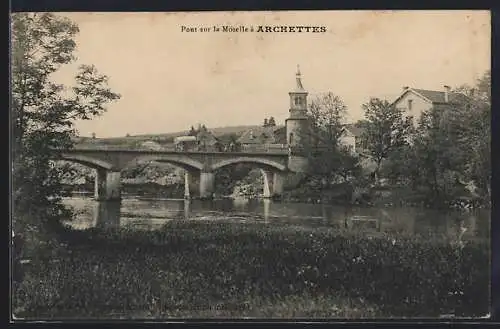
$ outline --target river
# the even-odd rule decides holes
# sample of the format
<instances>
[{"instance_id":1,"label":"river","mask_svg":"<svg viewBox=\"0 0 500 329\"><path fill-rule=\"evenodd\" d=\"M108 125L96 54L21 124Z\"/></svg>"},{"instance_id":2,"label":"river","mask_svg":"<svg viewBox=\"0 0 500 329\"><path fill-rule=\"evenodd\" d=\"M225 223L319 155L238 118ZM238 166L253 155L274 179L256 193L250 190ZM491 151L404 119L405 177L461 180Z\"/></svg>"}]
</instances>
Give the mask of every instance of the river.
<instances>
[{"instance_id":1,"label":"river","mask_svg":"<svg viewBox=\"0 0 500 329\"><path fill-rule=\"evenodd\" d=\"M358 230L387 233L399 235L429 235L452 239L459 237L463 240L472 239L489 239L490 225L490 211L486 209L470 211L448 211L414 208L378 208L344 207L317 204L291 203L252 199L224 199L207 201L197 200L188 201L173 199L147 199L136 197L127 197L119 202L97 202L92 197L78 196L64 199L64 203L75 210L75 218L68 224L77 229L84 229L92 227L126 227L139 230L152 230L160 228L168 221L177 220L195 220L237 222L241 223L258 222L273 222L298 227L325 227L343 230Z\"/></svg>"}]
</instances>

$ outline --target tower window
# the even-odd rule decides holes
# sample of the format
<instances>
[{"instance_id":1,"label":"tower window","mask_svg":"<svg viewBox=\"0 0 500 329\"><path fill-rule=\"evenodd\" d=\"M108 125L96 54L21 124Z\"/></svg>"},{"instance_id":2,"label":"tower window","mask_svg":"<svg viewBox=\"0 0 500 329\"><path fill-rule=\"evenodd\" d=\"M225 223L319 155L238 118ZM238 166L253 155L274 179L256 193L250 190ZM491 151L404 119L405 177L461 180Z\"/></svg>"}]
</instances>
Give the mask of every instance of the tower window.
<instances>
[{"instance_id":1,"label":"tower window","mask_svg":"<svg viewBox=\"0 0 500 329\"><path fill-rule=\"evenodd\" d=\"M412 111L412 108L413 100L408 100L408 110L411 111Z\"/></svg>"},{"instance_id":2,"label":"tower window","mask_svg":"<svg viewBox=\"0 0 500 329\"><path fill-rule=\"evenodd\" d=\"M293 133L290 133L289 136L289 144L291 145L293 142Z\"/></svg>"}]
</instances>

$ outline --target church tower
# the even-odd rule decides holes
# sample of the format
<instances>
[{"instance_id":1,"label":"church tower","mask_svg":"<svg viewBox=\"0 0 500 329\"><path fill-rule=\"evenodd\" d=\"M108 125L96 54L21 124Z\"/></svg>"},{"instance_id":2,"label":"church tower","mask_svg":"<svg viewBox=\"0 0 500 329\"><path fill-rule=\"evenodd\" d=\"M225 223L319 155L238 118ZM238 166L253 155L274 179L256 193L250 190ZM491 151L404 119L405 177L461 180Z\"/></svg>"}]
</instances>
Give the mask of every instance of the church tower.
<instances>
[{"instance_id":1,"label":"church tower","mask_svg":"<svg viewBox=\"0 0 500 329\"><path fill-rule=\"evenodd\" d=\"M302 84L300 69L297 65L296 82L295 89L289 93L290 103L289 116L286 120L286 129L287 143L291 151L289 162L290 169L300 171L305 170L305 151L307 151L309 136L309 121L307 115L307 97L308 93L304 88Z\"/></svg>"}]
</instances>

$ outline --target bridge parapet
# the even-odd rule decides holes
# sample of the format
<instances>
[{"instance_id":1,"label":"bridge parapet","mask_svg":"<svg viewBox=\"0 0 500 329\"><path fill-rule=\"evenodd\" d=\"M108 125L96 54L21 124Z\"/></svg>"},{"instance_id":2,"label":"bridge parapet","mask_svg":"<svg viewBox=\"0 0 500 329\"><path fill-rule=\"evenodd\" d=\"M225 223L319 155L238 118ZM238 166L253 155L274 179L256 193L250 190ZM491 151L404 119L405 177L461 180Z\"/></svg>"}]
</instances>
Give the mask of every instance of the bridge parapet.
<instances>
[{"instance_id":1,"label":"bridge parapet","mask_svg":"<svg viewBox=\"0 0 500 329\"><path fill-rule=\"evenodd\" d=\"M271 168L280 171L284 171L287 169L288 155L285 150L270 150L264 151L254 150L250 152L243 150L239 152L227 152L215 151L211 152L195 151L161 150L153 150L123 149L115 147L97 148L91 148L87 146L81 147L77 145L76 147L66 150L62 152L62 159L78 162L94 168L101 168L109 170L121 170L134 163L145 161L156 161L170 163L191 171L197 171L202 170L206 172L216 170L225 166L240 163L253 163L260 167Z\"/></svg>"},{"instance_id":2,"label":"bridge parapet","mask_svg":"<svg viewBox=\"0 0 500 329\"><path fill-rule=\"evenodd\" d=\"M195 150L181 151L176 149L174 145L170 145L164 146L160 149L152 149L144 147L140 148L130 148L130 146L124 145L105 145L83 144L76 144L70 151L103 151L126 152L155 152L162 153L166 152L180 154L252 154L256 155L263 154L288 154L288 148L279 145L275 146L248 146L242 147L242 149L238 151L211 151Z\"/></svg>"}]
</instances>

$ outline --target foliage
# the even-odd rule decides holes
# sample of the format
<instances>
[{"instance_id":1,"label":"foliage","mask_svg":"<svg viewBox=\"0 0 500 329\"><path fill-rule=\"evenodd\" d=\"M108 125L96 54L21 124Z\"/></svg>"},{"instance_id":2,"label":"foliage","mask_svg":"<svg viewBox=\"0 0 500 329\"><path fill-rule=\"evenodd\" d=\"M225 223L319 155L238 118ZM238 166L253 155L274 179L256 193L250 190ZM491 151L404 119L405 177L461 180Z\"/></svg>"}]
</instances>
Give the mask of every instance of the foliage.
<instances>
[{"instance_id":1,"label":"foliage","mask_svg":"<svg viewBox=\"0 0 500 329\"><path fill-rule=\"evenodd\" d=\"M238 164L233 166L228 166L221 168L215 172L215 185L216 193L220 195L231 195L237 185L241 184L242 180L248 177L253 168L252 165L242 164Z\"/></svg>"},{"instance_id":2,"label":"foliage","mask_svg":"<svg viewBox=\"0 0 500 329\"><path fill-rule=\"evenodd\" d=\"M347 108L341 98L330 92L327 93L319 95L310 102L308 111L310 126L309 136L306 136L311 143L310 153L309 153L311 168L311 179L315 181L320 182L321 188L326 188L336 181L340 179L345 181L360 174L360 168L358 162L358 158L349 151L341 142L341 138L344 132L344 123L347 112Z\"/></svg>"},{"instance_id":3,"label":"foliage","mask_svg":"<svg viewBox=\"0 0 500 329\"><path fill-rule=\"evenodd\" d=\"M367 136L372 135L367 146L371 156L382 164L380 170L381 176L388 178L395 184L409 186L420 195L421 201L434 206L448 205L458 199L465 197L473 200L481 198L484 205L489 205L491 197L491 119L491 90L490 73L486 72L474 87L464 85L453 90L469 96L459 103L437 104L422 114L416 127L409 127L409 118L403 118L398 110L390 108L387 102L373 101L364 107L376 113L375 118L369 119L367 125ZM397 129L403 126L398 137L399 142L393 143L389 132Z\"/></svg>"},{"instance_id":4,"label":"foliage","mask_svg":"<svg viewBox=\"0 0 500 329\"><path fill-rule=\"evenodd\" d=\"M404 117L402 111L389 103L388 101L376 98L372 98L368 103L362 105L365 112L365 121L363 121L363 133L362 137L365 148L365 154L371 158L376 163L375 174L378 176L382 162L389 157L391 153L406 145L410 132L412 126L411 117Z\"/></svg>"},{"instance_id":5,"label":"foliage","mask_svg":"<svg viewBox=\"0 0 500 329\"><path fill-rule=\"evenodd\" d=\"M276 126L276 122L274 117L272 116L268 118L265 118L264 120L263 127L274 127Z\"/></svg>"},{"instance_id":6,"label":"foliage","mask_svg":"<svg viewBox=\"0 0 500 329\"><path fill-rule=\"evenodd\" d=\"M467 101L460 103L443 106L437 105L422 115L415 133L413 145L404 149L400 154L398 160L394 161L392 171L397 171L408 178L409 183L416 189L421 190L423 194L427 194L426 198L437 204L447 204L460 197L482 198L484 203L488 205L491 194L490 190L491 172L491 123L490 119L491 111L489 73L487 72L478 82L476 88L465 86L460 87L456 90L469 96Z\"/></svg>"},{"instance_id":7,"label":"foliage","mask_svg":"<svg viewBox=\"0 0 500 329\"><path fill-rule=\"evenodd\" d=\"M488 70L477 82L475 87L465 86L465 92L470 98L470 102L454 109L457 113L455 123L457 132L457 141L464 155L465 164L464 175L468 180L472 180L477 188L480 195L488 201L491 197L491 92L491 74Z\"/></svg>"},{"instance_id":8,"label":"foliage","mask_svg":"<svg viewBox=\"0 0 500 329\"><path fill-rule=\"evenodd\" d=\"M87 120L104 112L106 104L121 97L107 87L107 77L99 74L93 65L81 65L75 78L76 83L71 89L51 81L52 74L65 65L74 61L73 53L76 46L74 38L78 31L78 27L68 19L51 13L17 13L12 15L11 98L11 120L13 140L12 150L13 162L13 200L16 225L21 225L18 230L27 229L26 225L48 224L64 214L64 209L59 202L60 180L63 168L50 166L50 159L58 158L59 150L71 147L73 143L72 138L76 133L73 127L74 120ZM31 223L22 222L21 218L30 219Z\"/></svg>"},{"instance_id":9,"label":"foliage","mask_svg":"<svg viewBox=\"0 0 500 329\"><path fill-rule=\"evenodd\" d=\"M337 96L330 92L318 96L310 102L308 112L310 118L311 130L311 145L316 148L322 147L331 148L336 148L339 143L339 139L343 131L343 125L347 111L347 107L339 96Z\"/></svg>"},{"instance_id":10,"label":"foliage","mask_svg":"<svg viewBox=\"0 0 500 329\"><path fill-rule=\"evenodd\" d=\"M338 234L326 227L296 229L278 224L249 223L195 222L174 221L166 224L164 229L157 231L129 231L124 229L113 231L90 230L81 232L68 232L67 239L70 252L58 262L49 264L35 262L26 274L27 279L22 284L18 303L24 305L25 313L18 316L33 317L93 316L111 317L113 313L130 314L147 310L146 315L159 317L208 315L273 317L298 316L341 317L356 308L363 311L351 313L354 317L406 317L419 316L436 317L443 314L453 314L457 316L482 316L489 311L489 245L480 241L470 241L460 248L442 240L438 241L415 237L411 238ZM208 312L207 306L223 304L227 312ZM316 305L316 311L305 305Z\"/></svg>"},{"instance_id":11,"label":"foliage","mask_svg":"<svg viewBox=\"0 0 500 329\"><path fill-rule=\"evenodd\" d=\"M198 132L194 127L195 126L191 126L190 130L188 134L188 136L195 136L199 133Z\"/></svg>"}]
</instances>

